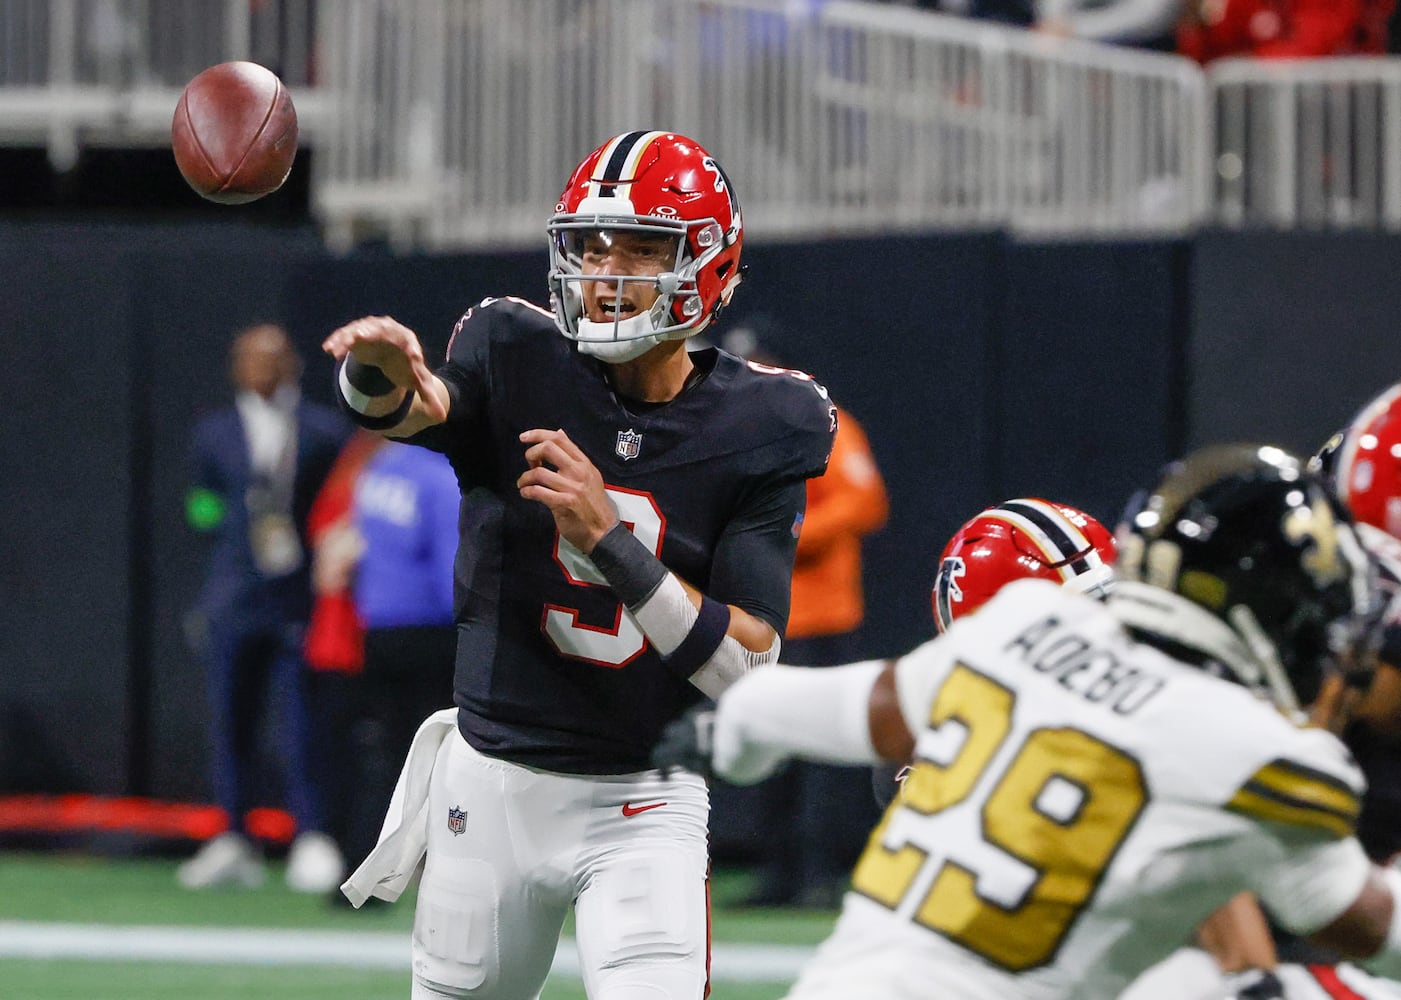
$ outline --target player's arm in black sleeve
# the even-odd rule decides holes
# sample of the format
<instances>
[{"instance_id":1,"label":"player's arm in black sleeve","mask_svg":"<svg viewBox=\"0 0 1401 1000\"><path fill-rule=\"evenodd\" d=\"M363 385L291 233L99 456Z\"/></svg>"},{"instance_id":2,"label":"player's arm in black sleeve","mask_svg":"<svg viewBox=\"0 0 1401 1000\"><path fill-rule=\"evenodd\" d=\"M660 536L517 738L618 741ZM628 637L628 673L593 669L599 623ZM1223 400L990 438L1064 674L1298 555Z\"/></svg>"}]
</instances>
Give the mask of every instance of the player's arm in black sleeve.
<instances>
[{"instance_id":1,"label":"player's arm in black sleeve","mask_svg":"<svg viewBox=\"0 0 1401 1000\"><path fill-rule=\"evenodd\" d=\"M705 594L668 571L621 523L585 550L667 665L713 698L755 667L776 662L788 614L797 528L806 506L806 479L822 472L830 456L837 418L825 390L802 375L792 381L775 382L765 391L775 424L786 429L761 456L771 473L758 477L732 513L717 545ZM788 380L793 373L778 373L774 377Z\"/></svg>"},{"instance_id":2,"label":"player's arm in black sleeve","mask_svg":"<svg viewBox=\"0 0 1401 1000\"><path fill-rule=\"evenodd\" d=\"M784 633L790 609L793 566L798 539L796 532L806 504L806 485L803 480L768 483L757 491L728 525L717 546L713 561L709 588L711 596L763 620L780 636Z\"/></svg>"},{"instance_id":3,"label":"player's arm in black sleeve","mask_svg":"<svg viewBox=\"0 0 1401 1000\"><path fill-rule=\"evenodd\" d=\"M664 665L713 698L750 670L777 661L789 605L793 556L797 544L792 532L805 507L805 486L802 480L789 479L756 489L729 523L717 545L707 594L670 572L619 523L594 548L591 557L663 659Z\"/></svg>"}]
</instances>

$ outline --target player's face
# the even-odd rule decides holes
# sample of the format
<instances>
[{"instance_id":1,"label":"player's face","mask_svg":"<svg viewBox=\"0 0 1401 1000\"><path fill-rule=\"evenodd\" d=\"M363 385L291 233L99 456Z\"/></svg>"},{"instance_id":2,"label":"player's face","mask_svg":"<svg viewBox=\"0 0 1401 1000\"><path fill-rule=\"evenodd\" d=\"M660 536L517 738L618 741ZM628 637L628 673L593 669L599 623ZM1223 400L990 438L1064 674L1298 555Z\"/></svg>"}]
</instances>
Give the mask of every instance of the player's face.
<instances>
[{"instance_id":1,"label":"player's face","mask_svg":"<svg viewBox=\"0 0 1401 1000\"><path fill-rule=\"evenodd\" d=\"M622 231L599 230L582 235L580 251L581 270L584 275L651 277L674 270L677 245L674 238ZM660 295L657 287L651 282L601 280L584 282L582 290L585 317L596 324L631 318L649 309Z\"/></svg>"}]
</instances>

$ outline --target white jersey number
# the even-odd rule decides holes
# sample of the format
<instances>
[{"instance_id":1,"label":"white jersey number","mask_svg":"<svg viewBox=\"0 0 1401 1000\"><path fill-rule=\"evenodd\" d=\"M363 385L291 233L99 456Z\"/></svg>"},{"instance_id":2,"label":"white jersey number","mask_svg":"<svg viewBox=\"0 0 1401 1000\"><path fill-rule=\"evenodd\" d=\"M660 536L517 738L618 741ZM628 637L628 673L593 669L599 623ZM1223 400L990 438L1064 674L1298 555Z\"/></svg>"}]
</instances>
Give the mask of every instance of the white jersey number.
<instances>
[{"instance_id":1,"label":"white jersey number","mask_svg":"<svg viewBox=\"0 0 1401 1000\"><path fill-rule=\"evenodd\" d=\"M915 844L885 845L885 831L901 808L929 817L960 803L979 789L989 765L1011 732L1015 692L961 664L944 681L931 708L929 727L936 731L949 724L965 733L954 756L942 764L918 756L899 794L872 837L853 875L853 889L892 909L898 909L917 883L930 885L913 909L914 920L1006 969L1021 972L1050 962L1149 798L1140 765L1125 752L1077 729L1040 727L1027 735L1003 772L981 793L981 844ZM991 899L979 888L1008 884L1008 880L1026 879L1025 889L1014 899ZM931 883L917 878L932 854L939 863Z\"/></svg>"},{"instance_id":2,"label":"white jersey number","mask_svg":"<svg viewBox=\"0 0 1401 1000\"><path fill-rule=\"evenodd\" d=\"M580 623L580 609L551 604L545 604L543 630L551 643L561 655L607 667L620 668L635 659L646 647L646 638L630 612L619 602L612 627L594 626ZM665 520L651 494L607 486L605 490L624 525L656 555L660 556ZM587 587L607 586L606 581L590 559L557 532L554 557L562 572L571 584Z\"/></svg>"}]
</instances>

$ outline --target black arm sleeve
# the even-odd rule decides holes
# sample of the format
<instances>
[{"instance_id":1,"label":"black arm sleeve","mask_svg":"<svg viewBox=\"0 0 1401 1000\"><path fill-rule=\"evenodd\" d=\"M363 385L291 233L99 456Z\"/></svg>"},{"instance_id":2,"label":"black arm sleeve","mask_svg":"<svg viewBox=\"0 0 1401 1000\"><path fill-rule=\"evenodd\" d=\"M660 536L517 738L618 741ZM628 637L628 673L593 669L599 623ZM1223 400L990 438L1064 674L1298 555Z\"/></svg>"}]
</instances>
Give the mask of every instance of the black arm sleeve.
<instances>
[{"instance_id":1,"label":"black arm sleeve","mask_svg":"<svg viewBox=\"0 0 1401 1000\"><path fill-rule=\"evenodd\" d=\"M792 574L797 541L796 531L806 506L806 483L802 480L785 480L767 484L756 490L727 527L718 544L711 573L709 596L724 603L733 605L768 622L781 637L784 633L790 607Z\"/></svg>"}]
</instances>

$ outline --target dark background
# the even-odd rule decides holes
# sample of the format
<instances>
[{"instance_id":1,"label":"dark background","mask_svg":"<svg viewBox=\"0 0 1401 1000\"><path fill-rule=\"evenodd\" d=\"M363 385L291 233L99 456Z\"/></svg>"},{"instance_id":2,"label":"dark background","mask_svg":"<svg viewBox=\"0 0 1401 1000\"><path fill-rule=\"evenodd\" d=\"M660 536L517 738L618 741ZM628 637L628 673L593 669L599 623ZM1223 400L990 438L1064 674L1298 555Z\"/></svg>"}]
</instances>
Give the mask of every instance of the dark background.
<instances>
[{"instance_id":1,"label":"dark background","mask_svg":"<svg viewBox=\"0 0 1401 1000\"><path fill-rule=\"evenodd\" d=\"M202 549L182 521L186 447L193 420L228 400L225 350L234 330L263 318L285 321L307 362L306 394L331 400L330 366L316 346L334 326L364 313L390 313L418 330L432 354L441 354L456 317L485 294L544 299L545 252L398 257L373 246L339 258L325 252L306 209L305 156L288 188L246 210L207 205L170 181L164 156L143 159L81 162L110 185L105 199L93 205L90 187L42 175L0 188L0 397L5 407L0 466L0 791L88 791L205 800L203 680L181 630L201 574ZM862 635L865 656L900 653L933 631L927 591L944 541L963 520L990 502L1035 494L1073 503L1112 523L1128 495L1166 460L1204 442L1251 437L1310 452L1376 392L1401 376L1401 352L1391 331L1401 297L1391 277L1401 263L1401 240L1389 236L1205 232L1187 241L1031 243L990 232L773 244L752 231L745 250L749 276L717 333L752 324L787 364L813 372L865 426L891 492L891 521L866 545L869 613ZM0 168L23 166L12 151Z\"/></svg>"}]
</instances>

